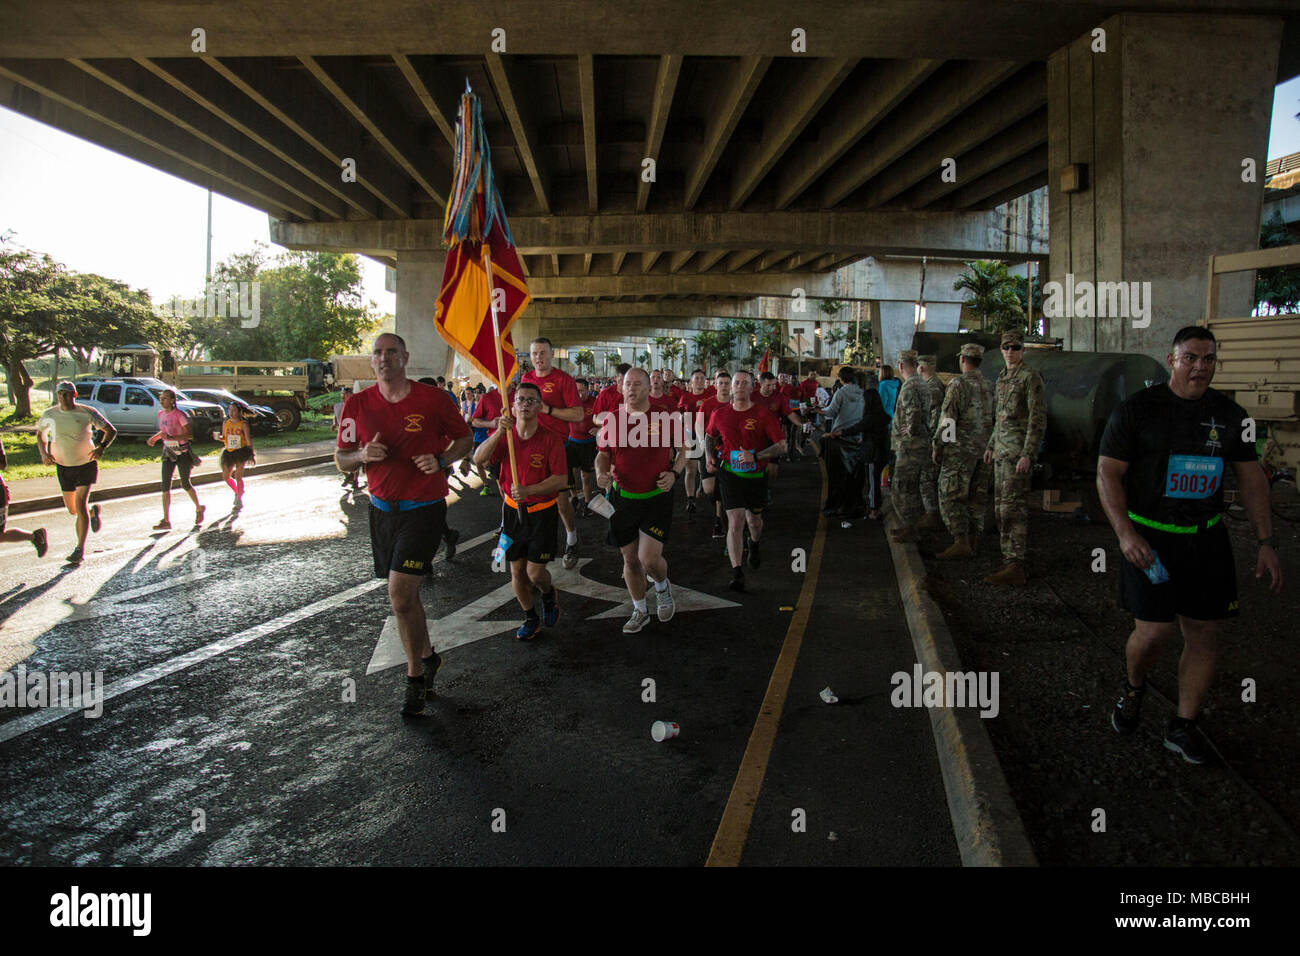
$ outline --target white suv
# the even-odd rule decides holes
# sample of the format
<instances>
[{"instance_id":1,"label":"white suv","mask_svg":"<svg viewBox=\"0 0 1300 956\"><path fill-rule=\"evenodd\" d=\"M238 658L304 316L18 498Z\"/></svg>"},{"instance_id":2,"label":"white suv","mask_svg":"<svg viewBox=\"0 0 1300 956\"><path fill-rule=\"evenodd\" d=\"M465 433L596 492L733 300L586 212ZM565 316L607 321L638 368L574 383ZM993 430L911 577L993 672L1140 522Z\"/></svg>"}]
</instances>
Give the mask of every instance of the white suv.
<instances>
[{"instance_id":1,"label":"white suv","mask_svg":"<svg viewBox=\"0 0 1300 956\"><path fill-rule=\"evenodd\" d=\"M78 403L94 407L103 414L122 436L146 436L154 434L158 429L157 413L162 409L158 396L166 386L148 386L121 380L79 380L75 382ZM195 440L209 440L222 426L224 415L220 406L212 403L191 401L182 397L177 407L189 417Z\"/></svg>"}]
</instances>

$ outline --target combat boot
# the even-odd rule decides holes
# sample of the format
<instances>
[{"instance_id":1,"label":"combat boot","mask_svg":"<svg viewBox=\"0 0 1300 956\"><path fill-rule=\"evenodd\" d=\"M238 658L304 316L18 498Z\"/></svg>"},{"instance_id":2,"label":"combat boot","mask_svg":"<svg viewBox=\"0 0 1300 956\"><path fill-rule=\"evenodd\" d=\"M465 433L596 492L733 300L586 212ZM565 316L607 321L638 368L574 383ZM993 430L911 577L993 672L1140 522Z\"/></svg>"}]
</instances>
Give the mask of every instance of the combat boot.
<instances>
[{"instance_id":1,"label":"combat boot","mask_svg":"<svg viewBox=\"0 0 1300 956\"><path fill-rule=\"evenodd\" d=\"M973 540L971 536L955 536L952 545L935 556L941 560L948 560L966 558L974 556Z\"/></svg>"},{"instance_id":2,"label":"combat boot","mask_svg":"<svg viewBox=\"0 0 1300 956\"><path fill-rule=\"evenodd\" d=\"M986 583L1015 586L1024 585L1027 580L1023 563L1016 561L1008 563L1002 568L985 578Z\"/></svg>"},{"instance_id":3,"label":"combat boot","mask_svg":"<svg viewBox=\"0 0 1300 956\"><path fill-rule=\"evenodd\" d=\"M918 531L939 530L943 530L943 525L938 512L926 512L923 518L917 523L916 528Z\"/></svg>"}]
</instances>

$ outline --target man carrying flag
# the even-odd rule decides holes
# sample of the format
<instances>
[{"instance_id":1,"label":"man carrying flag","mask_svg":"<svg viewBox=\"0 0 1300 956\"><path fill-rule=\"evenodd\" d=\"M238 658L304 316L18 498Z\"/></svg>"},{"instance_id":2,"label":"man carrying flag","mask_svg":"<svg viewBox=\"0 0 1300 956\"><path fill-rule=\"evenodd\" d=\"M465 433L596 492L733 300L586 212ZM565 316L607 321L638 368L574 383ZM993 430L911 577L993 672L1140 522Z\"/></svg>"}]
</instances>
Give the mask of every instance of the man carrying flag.
<instances>
[{"instance_id":1,"label":"man carrying flag","mask_svg":"<svg viewBox=\"0 0 1300 956\"><path fill-rule=\"evenodd\" d=\"M538 419L541 426L556 435L563 444L569 435L571 423L581 423L586 414L574 379L565 372L553 366L553 346L548 338L535 338L530 346L530 355L534 368L523 374L523 383L536 385L542 397L543 405ZM566 532L566 544L562 566L567 570L575 568L579 559L577 526L575 509L569 494L559 497L559 515Z\"/></svg>"}]
</instances>

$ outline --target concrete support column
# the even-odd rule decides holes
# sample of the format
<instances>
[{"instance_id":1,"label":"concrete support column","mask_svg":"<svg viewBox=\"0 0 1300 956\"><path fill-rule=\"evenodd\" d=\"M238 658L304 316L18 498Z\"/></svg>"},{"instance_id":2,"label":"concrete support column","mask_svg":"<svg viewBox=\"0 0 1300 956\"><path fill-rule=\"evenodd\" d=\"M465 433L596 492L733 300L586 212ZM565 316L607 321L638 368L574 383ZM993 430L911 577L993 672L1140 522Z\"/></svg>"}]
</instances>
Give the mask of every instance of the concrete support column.
<instances>
[{"instance_id":1,"label":"concrete support column","mask_svg":"<svg viewBox=\"0 0 1300 956\"><path fill-rule=\"evenodd\" d=\"M409 378L447 376L451 374L455 353L440 336L434 322L435 304L440 291L446 254L440 251L402 250L398 252L395 330L405 341L411 357L407 372Z\"/></svg>"},{"instance_id":2,"label":"concrete support column","mask_svg":"<svg viewBox=\"0 0 1300 956\"><path fill-rule=\"evenodd\" d=\"M1050 263L1046 281L1061 283L1062 313L1068 274L1076 286L1072 315L1048 316L1048 331L1074 350L1145 353L1162 360L1176 329L1204 318L1208 256L1257 248L1270 118L1283 21L1266 17L1121 14L1104 21L1100 34L1085 35L1052 55L1048 62ZM1252 304L1253 274L1224 279L1221 305L1228 315L1248 315ZM1063 192L1062 171L1071 164L1086 165L1086 183L1080 191ZM1135 282L1145 311L1150 290L1149 326L1131 300ZM1254 182L1243 182L1243 160L1254 160ZM1095 301L1079 300L1087 291L1090 283ZM1124 289L1100 284L1124 282Z\"/></svg>"}]
</instances>

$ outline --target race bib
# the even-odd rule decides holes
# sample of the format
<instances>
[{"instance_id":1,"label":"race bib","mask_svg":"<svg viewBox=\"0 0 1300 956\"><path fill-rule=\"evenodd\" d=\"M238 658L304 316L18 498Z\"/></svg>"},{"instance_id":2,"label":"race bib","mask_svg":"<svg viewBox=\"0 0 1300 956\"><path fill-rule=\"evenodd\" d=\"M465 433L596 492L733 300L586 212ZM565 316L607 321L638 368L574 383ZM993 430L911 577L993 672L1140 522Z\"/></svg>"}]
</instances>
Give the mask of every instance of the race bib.
<instances>
[{"instance_id":1,"label":"race bib","mask_svg":"<svg viewBox=\"0 0 1300 956\"><path fill-rule=\"evenodd\" d=\"M238 450L242 444L242 435L235 433L226 436L225 446L227 450Z\"/></svg>"},{"instance_id":2,"label":"race bib","mask_svg":"<svg viewBox=\"0 0 1300 956\"><path fill-rule=\"evenodd\" d=\"M743 450L734 450L730 452L730 466L732 471L739 472L753 472L757 470L757 462L740 462L740 455L746 452ZM752 449L748 453L753 454Z\"/></svg>"},{"instance_id":3,"label":"race bib","mask_svg":"<svg viewBox=\"0 0 1300 956\"><path fill-rule=\"evenodd\" d=\"M1188 499L1203 499L1211 497L1219 490L1223 476L1223 459L1217 457L1170 454L1165 485L1165 497Z\"/></svg>"},{"instance_id":4,"label":"race bib","mask_svg":"<svg viewBox=\"0 0 1300 956\"><path fill-rule=\"evenodd\" d=\"M791 411L797 411L800 406L800 401L796 399L788 399L788 406Z\"/></svg>"},{"instance_id":5,"label":"race bib","mask_svg":"<svg viewBox=\"0 0 1300 956\"><path fill-rule=\"evenodd\" d=\"M179 452L182 443L178 440L164 439L164 446L169 450L173 452Z\"/></svg>"}]
</instances>

